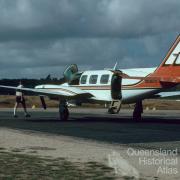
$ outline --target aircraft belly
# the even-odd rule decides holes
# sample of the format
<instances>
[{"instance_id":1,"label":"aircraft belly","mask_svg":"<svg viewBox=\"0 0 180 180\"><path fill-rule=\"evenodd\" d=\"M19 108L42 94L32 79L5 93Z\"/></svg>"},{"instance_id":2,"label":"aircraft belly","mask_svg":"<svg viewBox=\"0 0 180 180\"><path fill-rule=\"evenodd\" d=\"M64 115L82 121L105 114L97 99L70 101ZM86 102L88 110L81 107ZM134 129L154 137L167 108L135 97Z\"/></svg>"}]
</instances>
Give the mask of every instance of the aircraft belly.
<instances>
[{"instance_id":1,"label":"aircraft belly","mask_svg":"<svg viewBox=\"0 0 180 180\"><path fill-rule=\"evenodd\" d=\"M148 98L152 95L160 92L160 89L123 89L122 92L122 101L124 104L129 103L134 103L139 99L143 99ZM112 101L111 92L110 90L87 90L85 91L90 93L94 96L93 98L94 100L105 101L110 101L108 102Z\"/></svg>"},{"instance_id":2,"label":"aircraft belly","mask_svg":"<svg viewBox=\"0 0 180 180\"><path fill-rule=\"evenodd\" d=\"M158 89L123 89L122 92L122 101L124 104L129 103L135 103L137 100L142 99L148 98L150 96L159 92L161 91Z\"/></svg>"},{"instance_id":3,"label":"aircraft belly","mask_svg":"<svg viewBox=\"0 0 180 180\"><path fill-rule=\"evenodd\" d=\"M109 90L86 90L86 92L90 93L95 97L93 99L105 101L111 101L112 100L111 95L111 91Z\"/></svg>"}]
</instances>

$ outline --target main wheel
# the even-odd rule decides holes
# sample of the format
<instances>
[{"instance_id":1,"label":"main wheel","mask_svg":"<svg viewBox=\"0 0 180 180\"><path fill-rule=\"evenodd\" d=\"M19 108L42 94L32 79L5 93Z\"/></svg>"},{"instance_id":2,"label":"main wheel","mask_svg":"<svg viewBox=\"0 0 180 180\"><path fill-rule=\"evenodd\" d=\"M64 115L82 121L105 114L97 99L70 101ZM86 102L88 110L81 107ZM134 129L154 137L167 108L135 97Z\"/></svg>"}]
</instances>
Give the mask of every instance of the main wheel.
<instances>
[{"instance_id":1,"label":"main wheel","mask_svg":"<svg viewBox=\"0 0 180 180\"><path fill-rule=\"evenodd\" d=\"M59 113L60 115L60 120L64 121L68 120L69 115L69 111L68 108L64 107L65 108L61 108Z\"/></svg>"},{"instance_id":2,"label":"main wheel","mask_svg":"<svg viewBox=\"0 0 180 180\"><path fill-rule=\"evenodd\" d=\"M133 120L136 121L141 121L142 120L142 116L140 115L144 112L143 111L142 101L137 101L135 105L134 111L133 114Z\"/></svg>"},{"instance_id":3,"label":"main wheel","mask_svg":"<svg viewBox=\"0 0 180 180\"><path fill-rule=\"evenodd\" d=\"M142 117L140 112L134 112L133 115L133 120L136 121L141 121Z\"/></svg>"}]
</instances>

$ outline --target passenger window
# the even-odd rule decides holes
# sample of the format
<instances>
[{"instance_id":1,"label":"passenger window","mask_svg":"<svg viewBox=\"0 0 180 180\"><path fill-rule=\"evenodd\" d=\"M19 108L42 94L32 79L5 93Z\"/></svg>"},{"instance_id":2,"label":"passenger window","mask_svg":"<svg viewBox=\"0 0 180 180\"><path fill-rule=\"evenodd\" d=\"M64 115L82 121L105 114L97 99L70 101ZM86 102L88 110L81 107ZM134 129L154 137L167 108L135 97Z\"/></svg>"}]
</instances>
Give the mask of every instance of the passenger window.
<instances>
[{"instance_id":1,"label":"passenger window","mask_svg":"<svg viewBox=\"0 0 180 180\"><path fill-rule=\"evenodd\" d=\"M87 75L83 75L81 78L81 84L86 84L87 79Z\"/></svg>"},{"instance_id":2,"label":"passenger window","mask_svg":"<svg viewBox=\"0 0 180 180\"><path fill-rule=\"evenodd\" d=\"M98 75L91 75L89 81L90 84L96 84L97 82Z\"/></svg>"},{"instance_id":3,"label":"passenger window","mask_svg":"<svg viewBox=\"0 0 180 180\"><path fill-rule=\"evenodd\" d=\"M101 84L107 84L109 80L109 75L107 74L103 75L102 74L100 81Z\"/></svg>"}]
</instances>

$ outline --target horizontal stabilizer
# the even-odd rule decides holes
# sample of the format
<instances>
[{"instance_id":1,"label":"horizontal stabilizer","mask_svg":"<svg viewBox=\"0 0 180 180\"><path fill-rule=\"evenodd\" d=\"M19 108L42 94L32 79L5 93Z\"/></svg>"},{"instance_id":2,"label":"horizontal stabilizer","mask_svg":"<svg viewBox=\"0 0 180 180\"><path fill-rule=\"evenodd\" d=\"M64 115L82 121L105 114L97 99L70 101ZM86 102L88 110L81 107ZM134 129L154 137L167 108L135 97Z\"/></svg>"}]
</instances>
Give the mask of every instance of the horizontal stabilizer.
<instances>
[{"instance_id":1,"label":"horizontal stabilizer","mask_svg":"<svg viewBox=\"0 0 180 180\"><path fill-rule=\"evenodd\" d=\"M173 97L178 97L178 95L180 100L180 91L175 91L173 92L162 92L157 94L160 98Z\"/></svg>"}]
</instances>

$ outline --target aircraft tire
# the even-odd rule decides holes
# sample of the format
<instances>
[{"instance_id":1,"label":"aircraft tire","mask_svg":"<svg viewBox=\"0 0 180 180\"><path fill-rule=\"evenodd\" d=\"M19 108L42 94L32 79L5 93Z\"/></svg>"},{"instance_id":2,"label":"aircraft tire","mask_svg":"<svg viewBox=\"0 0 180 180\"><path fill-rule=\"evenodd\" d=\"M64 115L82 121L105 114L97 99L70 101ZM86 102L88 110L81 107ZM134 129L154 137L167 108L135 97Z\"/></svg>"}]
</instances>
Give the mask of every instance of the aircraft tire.
<instances>
[{"instance_id":1,"label":"aircraft tire","mask_svg":"<svg viewBox=\"0 0 180 180\"><path fill-rule=\"evenodd\" d=\"M64 108L63 111L61 108L60 115L60 120L63 121L67 121L69 117L69 112L68 108Z\"/></svg>"}]
</instances>

